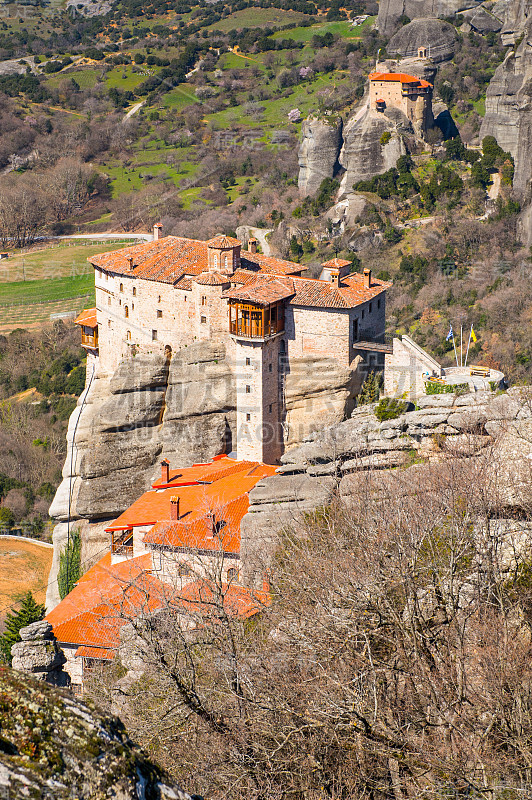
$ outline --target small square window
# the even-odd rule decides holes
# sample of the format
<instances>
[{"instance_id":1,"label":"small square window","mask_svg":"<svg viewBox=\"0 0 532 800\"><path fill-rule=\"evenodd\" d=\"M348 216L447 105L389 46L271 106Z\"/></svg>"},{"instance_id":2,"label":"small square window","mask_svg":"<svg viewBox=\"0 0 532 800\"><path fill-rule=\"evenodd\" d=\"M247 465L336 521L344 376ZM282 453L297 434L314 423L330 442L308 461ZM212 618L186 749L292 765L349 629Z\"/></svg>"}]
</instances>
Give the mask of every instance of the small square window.
<instances>
[{"instance_id":1,"label":"small square window","mask_svg":"<svg viewBox=\"0 0 532 800\"><path fill-rule=\"evenodd\" d=\"M246 366L250 366L251 364L251 359L248 357L246 357L246 362L245 360Z\"/></svg>"},{"instance_id":2,"label":"small square window","mask_svg":"<svg viewBox=\"0 0 532 800\"><path fill-rule=\"evenodd\" d=\"M135 286L134 288L133 286L132 292L133 296L136 296L137 291Z\"/></svg>"},{"instance_id":3,"label":"small square window","mask_svg":"<svg viewBox=\"0 0 532 800\"><path fill-rule=\"evenodd\" d=\"M159 295L158 298L158 303L162 302L161 301L161 295Z\"/></svg>"},{"instance_id":4,"label":"small square window","mask_svg":"<svg viewBox=\"0 0 532 800\"><path fill-rule=\"evenodd\" d=\"M207 304L207 298L206 296L202 296L201 301L201 305L203 305L203 306Z\"/></svg>"},{"instance_id":5,"label":"small square window","mask_svg":"<svg viewBox=\"0 0 532 800\"><path fill-rule=\"evenodd\" d=\"M246 420L247 422L251 421L251 415L252 414L248 413L246 415Z\"/></svg>"},{"instance_id":6,"label":"small square window","mask_svg":"<svg viewBox=\"0 0 532 800\"><path fill-rule=\"evenodd\" d=\"M246 392L247 394L251 393L251 387L250 385L246 385Z\"/></svg>"},{"instance_id":7,"label":"small square window","mask_svg":"<svg viewBox=\"0 0 532 800\"><path fill-rule=\"evenodd\" d=\"M134 310L135 306L133 302L132 305L132 310Z\"/></svg>"},{"instance_id":8,"label":"small square window","mask_svg":"<svg viewBox=\"0 0 532 800\"><path fill-rule=\"evenodd\" d=\"M157 318L161 318L163 317L163 313L162 310L158 309L157 312Z\"/></svg>"},{"instance_id":9,"label":"small square window","mask_svg":"<svg viewBox=\"0 0 532 800\"><path fill-rule=\"evenodd\" d=\"M206 324L207 322L207 317L202 315L200 319L201 324Z\"/></svg>"},{"instance_id":10,"label":"small square window","mask_svg":"<svg viewBox=\"0 0 532 800\"><path fill-rule=\"evenodd\" d=\"M270 362L268 369L270 373L273 371L273 366Z\"/></svg>"},{"instance_id":11,"label":"small square window","mask_svg":"<svg viewBox=\"0 0 532 800\"><path fill-rule=\"evenodd\" d=\"M272 413L273 411L273 404L270 404L269 407L269 413Z\"/></svg>"},{"instance_id":12,"label":"small square window","mask_svg":"<svg viewBox=\"0 0 532 800\"><path fill-rule=\"evenodd\" d=\"M156 341L158 337L157 334L157 330L152 330L152 341Z\"/></svg>"}]
</instances>

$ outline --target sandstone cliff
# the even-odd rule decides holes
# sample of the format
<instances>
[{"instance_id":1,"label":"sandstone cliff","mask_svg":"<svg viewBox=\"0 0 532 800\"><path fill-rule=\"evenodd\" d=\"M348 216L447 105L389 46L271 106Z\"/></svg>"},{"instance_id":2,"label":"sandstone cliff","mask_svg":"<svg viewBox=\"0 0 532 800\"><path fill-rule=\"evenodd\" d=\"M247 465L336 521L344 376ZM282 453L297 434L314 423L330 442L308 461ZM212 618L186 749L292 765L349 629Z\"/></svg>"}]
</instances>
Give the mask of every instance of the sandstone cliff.
<instances>
[{"instance_id":1,"label":"sandstone cliff","mask_svg":"<svg viewBox=\"0 0 532 800\"><path fill-rule=\"evenodd\" d=\"M532 178L532 48L530 44L532 36L532 22L529 22L522 41L515 51L510 50L504 61L497 69L488 87L486 99L486 114L483 121L480 134L481 139L488 135L494 136L501 147L512 154L515 162L514 188L524 196Z\"/></svg>"},{"instance_id":2,"label":"sandstone cliff","mask_svg":"<svg viewBox=\"0 0 532 800\"><path fill-rule=\"evenodd\" d=\"M396 165L398 158L406 153L403 135L413 131L407 120L399 111L390 108L390 112L397 112L392 116L383 114L367 109L360 118L357 114L347 122L344 131L342 148L339 157L340 164L345 170L340 185L340 197L351 192L354 183L384 172ZM383 132L389 132L391 137L388 143L383 146L380 141Z\"/></svg>"},{"instance_id":3,"label":"sandstone cliff","mask_svg":"<svg viewBox=\"0 0 532 800\"><path fill-rule=\"evenodd\" d=\"M391 36L398 24L401 16L406 15L411 20L422 18L444 18L452 16L456 13L477 5L466 0L380 0L377 22L377 26L380 33L385 36Z\"/></svg>"},{"instance_id":4,"label":"sandstone cliff","mask_svg":"<svg viewBox=\"0 0 532 800\"><path fill-rule=\"evenodd\" d=\"M315 194L324 178L332 178L338 163L338 157L342 143L342 119L336 116L324 117L309 116L302 124L302 139L298 155L300 169L298 182L300 193L305 196Z\"/></svg>"},{"instance_id":5,"label":"sandstone cliff","mask_svg":"<svg viewBox=\"0 0 532 800\"><path fill-rule=\"evenodd\" d=\"M423 469L433 461L452 457L477 459L492 482L492 498L494 506L505 511L498 521L501 531L513 530L515 513L529 504L530 458L532 454L532 405L529 394L517 387L501 395L485 392L474 394L424 396L418 400L418 409L409 411L395 419L379 422L374 414L374 405L356 408L351 419L309 435L302 445L287 452L276 475L258 483L250 494L250 508L241 525L241 555L245 582L258 587L276 545L278 532L291 523L296 523L301 513L312 511L329 502L336 492L348 500L355 486L365 483L384 471L394 480L405 476L403 483L419 488L423 481Z\"/></svg>"},{"instance_id":6,"label":"sandstone cliff","mask_svg":"<svg viewBox=\"0 0 532 800\"><path fill-rule=\"evenodd\" d=\"M116 718L101 714L91 702L82 702L67 691L55 689L43 682L3 667L0 671L0 689L2 696L0 719L2 734L0 753L0 796L7 798L70 800L74 797L83 800L107 797L117 800L138 800L142 798L157 800L193 800L143 754L128 738L122 723Z\"/></svg>"},{"instance_id":7,"label":"sandstone cliff","mask_svg":"<svg viewBox=\"0 0 532 800\"><path fill-rule=\"evenodd\" d=\"M400 28L392 37L386 47L387 53L405 58L417 57L419 48L427 48L427 55L435 64L451 59L455 52L458 39L455 27L447 22L438 19L428 18L419 18Z\"/></svg>"},{"instance_id":8,"label":"sandstone cliff","mask_svg":"<svg viewBox=\"0 0 532 800\"><path fill-rule=\"evenodd\" d=\"M98 558L109 546L108 536L104 531L109 520L116 517L149 488L156 471L156 465L163 457L184 466L208 459L229 448L235 421L236 392L225 356L225 346L215 342L203 342L184 348L171 358L140 352L121 363L112 376L96 370L70 419L67 437L68 450L61 483L50 509L50 516L57 521L54 531L54 557L46 603L50 609L59 601L56 580L59 567L59 555L67 540L69 514L71 521L70 530L77 526L82 532L82 563Z\"/></svg>"}]
</instances>

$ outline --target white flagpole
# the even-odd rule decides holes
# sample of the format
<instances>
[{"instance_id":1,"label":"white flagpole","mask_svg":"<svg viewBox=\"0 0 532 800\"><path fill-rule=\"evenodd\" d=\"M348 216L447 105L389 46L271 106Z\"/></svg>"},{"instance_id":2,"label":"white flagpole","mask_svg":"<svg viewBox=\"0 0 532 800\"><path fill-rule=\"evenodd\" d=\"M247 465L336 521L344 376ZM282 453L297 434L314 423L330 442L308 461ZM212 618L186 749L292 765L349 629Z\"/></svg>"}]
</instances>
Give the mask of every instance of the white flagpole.
<instances>
[{"instance_id":1,"label":"white flagpole","mask_svg":"<svg viewBox=\"0 0 532 800\"><path fill-rule=\"evenodd\" d=\"M454 332L453 333L452 338L455 355L456 362L457 368L458 366L458 360L456 346Z\"/></svg>"},{"instance_id":2,"label":"white flagpole","mask_svg":"<svg viewBox=\"0 0 532 800\"><path fill-rule=\"evenodd\" d=\"M461 324L460 341L460 350L461 354L460 359L460 367L464 366L463 365L463 349L462 344L463 340L462 331L462 326Z\"/></svg>"},{"instance_id":3,"label":"white flagpole","mask_svg":"<svg viewBox=\"0 0 532 800\"><path fill-rule=\"evenodd\" d=\"M471 340L472 332L472 324L471 326L468 343L466 353L465 362L464 366L467 366L467 362L470 344Z\"/></svg>"}]
</instances>

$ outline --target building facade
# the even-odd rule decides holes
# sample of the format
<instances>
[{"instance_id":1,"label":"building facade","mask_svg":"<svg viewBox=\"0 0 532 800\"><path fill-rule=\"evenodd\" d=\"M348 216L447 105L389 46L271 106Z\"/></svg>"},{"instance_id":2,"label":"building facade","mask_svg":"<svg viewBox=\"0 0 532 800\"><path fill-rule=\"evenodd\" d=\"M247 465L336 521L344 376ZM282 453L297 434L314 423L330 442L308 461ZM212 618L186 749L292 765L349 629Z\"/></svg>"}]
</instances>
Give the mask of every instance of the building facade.
<instances>
[{"instance_id":1,"label":"building facade","mask_svg":"<svg viewBox=\"0 0 532 800\"><path fill-rule=\"evenodd\" d=\"M296 263L258 254L252 242L245 252L239 240L220 235L207 242L169 236L161 239L157 225L153 241L89 258L95 269L96 312L85 312L77 320L82 327L84 344L92 359L96 357L98 370L111 375L121 361L139 350L171 354L197 341L223 341L237 390L236 457L275 464L283 453L284 380L294 359L309 357L334 358L340 367L349 367L357 354L378 351L384 340L386 282L372 278L371 271L350 274L351 262L334 259L324 265L319 280L301 276L305 268Z\"/></svg>"},{"instance_id":2,"label":"building facade","mask_svg":"<svg viewBox=\"0 0 532 800\"><path fill-rule=\"evenodd\" d=\"M432 84L426 81L404 73L375 72L369 75L370 90L369 95L370 108L378 112L383 112L388 108L392 107L400 110L412 124L417 133L422 135L433 126L432 101Z\"/></svg>"}]
</instances>

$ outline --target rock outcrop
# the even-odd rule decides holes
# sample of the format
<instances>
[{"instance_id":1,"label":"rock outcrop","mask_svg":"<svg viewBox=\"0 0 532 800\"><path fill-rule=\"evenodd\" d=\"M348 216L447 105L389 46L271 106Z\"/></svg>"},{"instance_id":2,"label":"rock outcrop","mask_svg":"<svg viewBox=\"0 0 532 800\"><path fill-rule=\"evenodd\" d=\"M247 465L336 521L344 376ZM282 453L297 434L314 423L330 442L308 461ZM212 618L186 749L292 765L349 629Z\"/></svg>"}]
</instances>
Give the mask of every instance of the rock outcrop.
<instances>
[{"instance_id":1,"label":"rock outcrop","mask_svg":"<svg viewBox=\"0 0 532 800\"><path fill-rule=\"evenodd\" d=\"M329 502L336 492L348 499L356 482L369 480L371 474L400 467L408 469L450 456L461 458L480 458L486 454L486 469L492 480L494 505L509 510L527 507L530 479L530 458L532 454L532 401L517 387L502 395L481 391L475 394L422 396L418 401L418 409L408 411L397 418L379 422L374 413L374 405L358 407L348 420L310 435L302 445L286 452L276 475L258 483L250 493L250 507L241 524L241 556L244 569L243 581L258 587L278 539L277 532L298 520L302 512L312 511ZM411 486L419 487L419 477L408 480Z\"/></svg>"},{"instance_id":2,"label":"rock outcrop","mask_svg":"<svg viewBox=\"0 0 532 800\"><path fill-rule=\"evenodd\" d=\"M338 158L342 142L342 119L333 115L320 117L310 116L302 122L302 138L298 155L300 171L298 183L301 196L312 195L316 193L323 179L332 178L338 163Z\"/></svg>"},{"instance_id":3,"label":"rock outcrop","mask_svg":"<svg viewBox=\"0 0 532 800\"><path fill-rule=\"evenodd\" d=\"M385 36L392 36L402 16L406 16L411 20L431 18L442 18L451 17L455 14L469 8L477 3L472 3L467 0L381 0L378 13L377 26L380 33Z\"/></svg>"},{"instance_id":4,"label":"rock outcrop","mask_svg":"<svg viewBox=\"0 0 532 800\"><path fill-rule=\"evenodd\" d=\"M532 178L532 48L530 44L532 37L532 22L529 22L523 39L516 49L509 52L501 65L497 68L488 88L486 98L486 112L480 132L480 138L490 135L494 136L501 147L512 154L515 162L514 189L524 196Z\"/></svg>"},{"instance_id":5,"label":"rock outcrop","mask_svg":"<svg viewBox=\"0 0 532 800\"><path fill-rule=\"evenodd\" d=\"M21 641L14 644L11 649L13 669L30 674L39 679L56 686L67 686L69 682L69 676L63 669L66 659L56 640L51 624L44 620L32 624L20 630Z\"/></svg>"},{"instance_id":6,"label":"rock outcrop","mask_svg":"<svg viewBox=\"0 0 532 800\"><path fill-rule=\"evenodd\" d=\"M70 419L67 436L68 451L63 472L63 480L50 507L50 516L57 521L53 534L54 554L46 604L50 609L59 602L56 578L58 573L60 552L66 545L69 529L79 528L82 538L82 561L85 565L108 549L108 536L104 530L108 522L122 512L150 487L158 461L164 458L184 466L209 458L229 448L235 421L236 392L222 344L210 341L195 344L175 353L171 359L151 353L140 352L121 362L113 375L96 372Z\"/></svg>"},{"instance_id":7,"label":"rock outcrop","mask_svg":"<svg viewBox=\"0 0 532 800\"><path fill-rule=\"evenodd\" d=\"M400 28L392 37L385 48L390 55L397 55L403 58L417 57L420 48L425 48L428 56L432 62L437 63L447 61L453 57L457 45L458 37L454 26L447 22L432 18L419 18Z\"/></svg>"},{"instance_id":8,"label":"rock outcrop","mask_svg":"<svg viewBox=\"0 0 532 800\"><path fill-rule=\"evenodd\" d=\"M118 800L195 800L183 791L130 741L119 719L101 714L91 702L82 702L69 692L58 690L28 676L2 667L0 671L0 690L2 697L0 712L1 741L0 754L0 797L30 800L93 800L106 797Z\"/></svg>"},{"instance_id":9,"label":"rock outcrop","mask_svg":"<svg viewBox=\"0 0 532 800\"><path fill-rule=\"evenodd\" d=\"M349 120L344 128L343 143L338 160L345 171L341 181L340 192L341 197L351 192L355 182L365 180L382 173L395 166L399 157L406 153L403 133L413 132L408 120L397 109L389 109L395 113L393 117L368 109L360 118L356 115ZM388 131L392 136L385 146L381 144L381 135Z\"/></svg>"}]
</instances>

